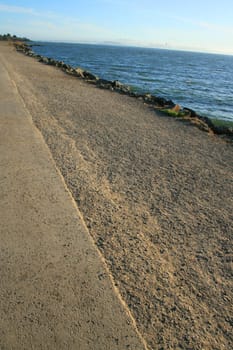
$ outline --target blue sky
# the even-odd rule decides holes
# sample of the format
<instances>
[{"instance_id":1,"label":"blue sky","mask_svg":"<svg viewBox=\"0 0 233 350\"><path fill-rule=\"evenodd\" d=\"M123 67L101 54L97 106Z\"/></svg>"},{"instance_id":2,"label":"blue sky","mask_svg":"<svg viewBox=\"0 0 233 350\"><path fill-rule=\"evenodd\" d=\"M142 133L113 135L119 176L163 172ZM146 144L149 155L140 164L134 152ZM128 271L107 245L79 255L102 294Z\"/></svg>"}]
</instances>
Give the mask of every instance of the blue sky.
<instances>
[{"instance_id":1,"label":"blue sky","mask_svg":"<svg viewBox=\"0 0 233 350\"><path fill-rule=\"evenodd\" d=\"M0 33L10 33L28 37L35 40L78 42L108 42L139 46L154 47L228 53L233 55L233 0L161 0L86 0L82 1L76 0L61 1L57 0L46 0L34 1L30 0L0 1Z\"/></svg>"}]
</instances>

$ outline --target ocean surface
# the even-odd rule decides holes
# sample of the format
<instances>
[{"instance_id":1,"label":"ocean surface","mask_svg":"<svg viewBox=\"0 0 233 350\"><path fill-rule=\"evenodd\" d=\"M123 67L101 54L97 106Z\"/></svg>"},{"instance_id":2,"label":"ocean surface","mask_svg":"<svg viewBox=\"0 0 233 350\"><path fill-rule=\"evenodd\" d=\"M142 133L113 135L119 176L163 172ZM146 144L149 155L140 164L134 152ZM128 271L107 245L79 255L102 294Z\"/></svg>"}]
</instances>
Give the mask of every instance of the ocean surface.
<instances>
[{"instance_id":1,"label":"ocean surface","mask_svg":"<svg viewBox=\"0 0 233 350\"><path fill-rule=\"evenodd\" d=\"M111 80L117 80L131 86L138 92L149 93L169 99L183 107L189 107L204 116L233 121L233 56L224 55L156 49L87 44L45 43L40 42L38 46L33 46L33 50L37 53L44 56L53 58L64 62L74 67L80 67L85 69L104 79Z\"/></svg>"}]
</instances>

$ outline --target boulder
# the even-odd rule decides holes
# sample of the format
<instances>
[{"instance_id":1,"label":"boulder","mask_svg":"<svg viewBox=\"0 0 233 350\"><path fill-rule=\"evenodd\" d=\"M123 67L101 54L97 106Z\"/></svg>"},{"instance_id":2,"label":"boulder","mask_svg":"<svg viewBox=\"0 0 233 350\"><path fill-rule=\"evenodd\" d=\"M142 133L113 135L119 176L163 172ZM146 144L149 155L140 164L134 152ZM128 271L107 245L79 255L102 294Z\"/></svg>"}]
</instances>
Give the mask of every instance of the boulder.
<instances>
[{"instance_id":1,"label":"boulder","mask_svg":"<svg viewBox=\"0 0 233 350\"><path fill-rule=\"evenodd\" d=\"M78 68L75 69L75 72L78 77L84 78L84 73L83 75L84 71L84 70L78 67Z\"/></svg>"},{"instance_id":2,"label":"boulder","mask_svg":"<svg viewBox=\"0 0 233 350\"><path fill-rule=\"evenodd\" d=\"M41 62L45 64L48 64L49 63L49 59L46 57L41 56L39 60L39 62Z\"/></svg>"},{"instance_id":3,"label":"boulder","mask_svg":"<svg viewBox=\"0 0 233 350\"><path fill-rule=\"evenodd\" d=\"M153 100L153 98L151 94L145 94L144 96L144 100L147 102L152 102Z\"/></svg>"},{"instance_id":4,"label":"boulder","mask_svg":"<svg viewBox=\"0 0 233 350\"><path fill-rule=\"evenodd\" d=\"M100 88L104 89L108 89L113 90L112 82L104 79L98 79L97 82L97 86Z\"/></svg>"},{"instance_id":5,"label":"boulder","mask_svg":"<svg viewBox=\"0 0 233 350\"><path fill-rule=\"evenodd\" d=\"M72 67L64 63L62 66L63 69L66 70L71 68Z\"/></svg>"},{"instance_id":6,"label":"boulder","mask_svg":"<svg viewBox=\"0 0 233 350\"><path fill-rule=\"evenodd\" d=\"M182 109L186 112L189 112L189 116L192 118L198 117L197 116L197 115L195 111L189 108L185 107Z\"/></svg>"},{"instance_id":7,"label":"boulder","mask_svg":"<svg viewBox=\"0 0 233 350\"><path fill-rule=\"evenodd\" d=\"M61 67L65 64L64 63L63 61L56 61L56 67L61 68L63 68Z\"/></svg>"},{"instance_id":8,"label":"boulder","mask_svg":"<svg viewBox=\"0 0 233 350\"><path fill-rule=\"evenodd\" d=\"M112 84L113 87L120 89L124 87L124 84L120 82L117 80L115 81L113 81Z\"/></svg>"},{"instance_id":9,"label":"boulder","mask_svg":"<svg viewBox=\"0 0 233 350\"><path fill-rule=\"evenodd\" d=\"M74 69L76 76L77 76L89 81L97 81L99 78L93 74L79 67L78 67Z\"/></svg>"},{"instance_id":10,"label":"boulder","mask_svg":"<svg viewBox=\"0 0 233 350\"><path fill-rule=\"evenodd\" d=\"M112 86L114 89L115 90L119 92L121 92L127 94L130 92L130 87L116 80L116 81L111 82Z\"/></svg>"},{"instance_id":11,"label":"boulder","mask_svg":"<svg viewBox=\"0 0 233 350\"><path fill-rule=\"evenodd\" d=\"M90 80L94 80L94 81L98 80L98 77L93 74L89 72L84 70L83 73L85 79Z\"/></svg>"},{"instance_id":12,"label":"boulder","mask_svg":"<svg viewBox=\"0 0 233 350\"><path fill-rule=\"evenodd\" d=\"M51 65L55 66L56 65L56 61L53 59L49 58L48 60L49 60L48 64Z\"/></svg>"},{"instance_id":13,"label":"boulder","mask_svg":"<svg viewBox=\"0 0 233 350\"><path fill-rule=\"evenodd\" d=\"M162 107L165 108L172 108L176 105L171 100L167 100L164 98L152 95L147 93L148 94L142 95L140 95L145 102L156 106L160 108Z\"/></svg>"}]
</instances>

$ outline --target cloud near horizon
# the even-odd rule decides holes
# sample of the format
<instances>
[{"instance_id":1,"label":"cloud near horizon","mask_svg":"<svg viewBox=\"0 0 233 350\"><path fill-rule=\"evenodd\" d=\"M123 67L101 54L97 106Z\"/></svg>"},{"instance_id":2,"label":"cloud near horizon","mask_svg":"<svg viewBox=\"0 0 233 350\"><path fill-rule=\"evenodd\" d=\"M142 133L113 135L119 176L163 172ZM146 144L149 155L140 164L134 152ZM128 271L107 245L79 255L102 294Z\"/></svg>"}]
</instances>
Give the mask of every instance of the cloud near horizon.
<instances>
[{"instance_id":1,"label":"cloud near horizon","mask_svg":"<svg viewBox=\"0 0 233 350\"><path fill-rule=\"evenodd\" d=\"M20 14L33 16L37 19L33 20L31 17L26 19L24 23L25 27L29 24L32 34L36 36L36 40L40 39L38 34L36 34L32 27L39 29L40 27L42 36L46 30L46 28L53 37L50 39L59 40L59 39L64 40L66 35L68 40L75 40L75 33L83 32L84 36L83 40L94 40L93 32L96 37L99 35L106 35L107 39L109 38L110 30L106 28L98 26L92 23L82 21L76 18L64 16L58 14L54 12L40 12L30 7L14 6L10 5L0 4L0 13L2 12L14 14ZM50 19L50 21L46 21L46 19ZM53 36L53 34L54 33L57 35Z\"/></svg>"}]
</instances>

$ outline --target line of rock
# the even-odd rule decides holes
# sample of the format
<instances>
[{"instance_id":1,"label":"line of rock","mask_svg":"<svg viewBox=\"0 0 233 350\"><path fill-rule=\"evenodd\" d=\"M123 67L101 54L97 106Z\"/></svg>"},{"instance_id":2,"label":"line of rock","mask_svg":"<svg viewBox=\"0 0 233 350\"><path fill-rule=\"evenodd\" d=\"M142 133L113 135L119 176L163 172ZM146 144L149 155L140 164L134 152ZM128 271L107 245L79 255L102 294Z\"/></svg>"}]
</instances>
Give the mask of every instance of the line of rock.
<instances>
[{"instance_id":1,"label":"line of rock","mask_svg":"<svg viewBox=\"0 0 233 350\"><path fill-rule=\"evenodd\" d=\"M79 67L75 68L61 61L54 60L54 59L37 54L32 50L30 46L25 43L14 43L14 44L17 51L34 58L38 60L38 61L47 65L55 66L63 71L67 74L80 78L84 80L88 83L96 85L99 88L106 89L130 96L138 99L143 101L150 106L154 107L158 110L171 110L178 106L171 100L166 100L165 98L156 96L149 94L141 94L132 90L132 88L118 81L113 81L102 79L95 75ZM233 128L226 126L218 126L213 123L210 118L202 116L198 114L193 110L185 107L181 109L179 106L180 111L186 116L182 119L188 120L202 130L208 132L212 131L216 134L221 135L225 135L233 139Z\"/></svg>"}]
</instances>

